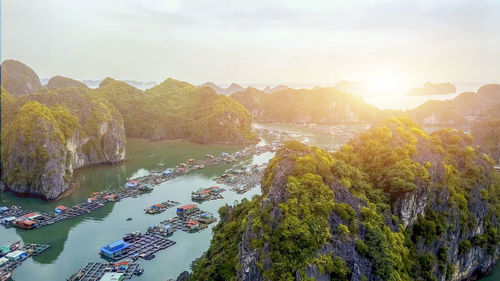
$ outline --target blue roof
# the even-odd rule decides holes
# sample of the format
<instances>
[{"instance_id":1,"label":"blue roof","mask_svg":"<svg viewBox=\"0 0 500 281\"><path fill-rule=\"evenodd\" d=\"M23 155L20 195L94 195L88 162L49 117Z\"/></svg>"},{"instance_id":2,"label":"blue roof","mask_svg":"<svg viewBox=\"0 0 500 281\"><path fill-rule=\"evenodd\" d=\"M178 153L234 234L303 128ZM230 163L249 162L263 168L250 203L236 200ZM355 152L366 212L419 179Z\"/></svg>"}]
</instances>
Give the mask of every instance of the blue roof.
<instances>
[{"instance_id":1,"label":"blue roof","mask_svg":"<svg viewBox=\"0 0 500 281\"><path fill-rule=\"evenodd\" d=\"M130 244L125 242L122 240L118 240L118 241L111 243L101 248L100 251L108 254L112 254L116 252L127 248L131 246Z\"/></svg>"},{"instance_id":2,"label":"blue roof","mask_svg":"<svg viewBox=\"0 0 500 281\"><path fill-rule=\"evenodd\" d=\"M10 209L8 207L2 206L4 207L0 207L0 210L4 211L8 211Z\"/></svg>"}]
</instances>

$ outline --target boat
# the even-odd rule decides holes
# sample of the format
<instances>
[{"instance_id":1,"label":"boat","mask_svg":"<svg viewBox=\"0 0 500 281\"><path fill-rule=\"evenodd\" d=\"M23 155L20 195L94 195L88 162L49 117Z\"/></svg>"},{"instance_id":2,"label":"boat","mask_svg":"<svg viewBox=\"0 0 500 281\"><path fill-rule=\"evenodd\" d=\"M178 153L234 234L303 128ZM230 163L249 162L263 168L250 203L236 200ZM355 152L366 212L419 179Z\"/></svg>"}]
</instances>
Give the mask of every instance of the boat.
<instances>
[{"instance_id":1,"label":"boat","mask_svg":"<svg viewBox=\"0 0 500 281\"><path fill-rule=\"evenodd\" d=\"M20 243L22 242L18 241L10 245L10 250L13 251L17 250L20 246Z\"/></svg>"},{"instance_id":2,"label":"boat","mask_svg":"<svg viewBox=\"0 0 500 281\"><path fill-rule=\"evenodd\" d=\"M0 271L0 275L1 281L6 281L12 277L13 273L13 269L9 270L11 271L4 272Z\"/></svg>"},{"instance_id":3,"label":"boat","mask_svg":"<svg viewBox=\"0 0 500 281\"><path fill-rule=\"evenodd\" d=\"M151 254L147 255L143 258L146 260L150 260L155 258L155 255L154 254Z\"/></svg>"},{"instance_id":4,"label":"boat","mask_svg":"<svg viewBox=\"0 0 500 281\"><path fill-rule=\"evenodd\" d=\"M141 269L137 268L134 272L135 273L133 274L137 276L142 275L143 271L144 273L144 268L139 268Z\"/></svg>"}]
</instances>

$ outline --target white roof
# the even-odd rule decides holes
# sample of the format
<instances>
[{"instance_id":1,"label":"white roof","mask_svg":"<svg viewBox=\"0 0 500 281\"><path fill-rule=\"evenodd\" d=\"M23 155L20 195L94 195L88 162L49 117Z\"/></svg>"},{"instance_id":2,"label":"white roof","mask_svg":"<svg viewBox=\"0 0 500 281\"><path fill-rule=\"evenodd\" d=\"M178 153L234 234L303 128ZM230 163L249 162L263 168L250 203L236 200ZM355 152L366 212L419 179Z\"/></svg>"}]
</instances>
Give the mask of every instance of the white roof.
<instances>
[{"instance_id":1,"label":"white roof","mask_svg":"<svg viewBox=\"0 0 500 281\"><path fill-rule=\"evenodd\" d=\"M20 250L16 250L16 251L11 252L6 255L6 257L9 257L16 258L23 254L25 254L25 252Z\"/></svg>"},{"instance_id":2,"label":"white roof","mask_svg":"<svg viewBox=\"0 0 500 281\"><path fill-rule=\"evenodd\" d=\"M0 265L2 265L9 261L7 258L3 257L1 258L0 259Z\"/></svg>"},{"instance_id":3,"label":"white roof","mask_svg":"<svg viewBox=\"0 0 500 281\"><path fill-rule=\"evenodd\" d=\"M107 272L109 273L105 273L100 280L101 281L115 281L122 280L123 273L115 273Z\"/></svg>"}]
</instances>

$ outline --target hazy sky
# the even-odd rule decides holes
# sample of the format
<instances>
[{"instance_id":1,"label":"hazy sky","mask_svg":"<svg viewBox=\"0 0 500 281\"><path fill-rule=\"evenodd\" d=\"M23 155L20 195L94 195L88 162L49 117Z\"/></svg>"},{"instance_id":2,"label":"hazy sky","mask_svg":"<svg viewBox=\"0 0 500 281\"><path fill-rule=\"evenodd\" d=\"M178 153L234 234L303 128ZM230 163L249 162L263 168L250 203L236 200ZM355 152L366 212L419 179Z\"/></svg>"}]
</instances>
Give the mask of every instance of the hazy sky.
<instances>
[{"instance_id":1,"label":"hazy sky","mask_svg":"<svg viewBox=\"0 0 500 281\"><path fill-rule=\"evenodd\" d=\"M199 84L206 81L252 83L310 83L333 84L342 79L352 80L441 81L500 82L500 1L416 1L363 1L343 0L309 1L166 0L1 0L1 59L16 58L32 67L43 78L58 74L79 79L98 79L109 76L119 79L163 81L167 76Z\"/></svg>"}]
</instances>

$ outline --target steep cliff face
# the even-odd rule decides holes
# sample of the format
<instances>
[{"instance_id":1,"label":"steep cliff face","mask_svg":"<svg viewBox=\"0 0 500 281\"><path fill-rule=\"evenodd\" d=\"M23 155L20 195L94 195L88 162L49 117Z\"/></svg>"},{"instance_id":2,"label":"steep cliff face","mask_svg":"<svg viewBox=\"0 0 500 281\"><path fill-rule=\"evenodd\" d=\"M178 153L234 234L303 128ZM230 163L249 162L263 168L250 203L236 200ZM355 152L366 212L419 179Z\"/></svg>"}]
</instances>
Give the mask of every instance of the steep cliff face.
<instances>
[{"instance_id":1,"label":"steep cliff face","mask_svg":"<svg viewBox=\"0 0 500 281\"><path fill-rule=\"evenodd\" d=\"M37 74L30 68L24 64L18 61L14 60L4 60L1 65L1 83L3 88L4 88L13 95L17 96L21 95L34 93L40 90L42 87L40 80Z\"/></svg>"},{"instance_id":2,"label":"steep cliff face","mask_svg":"<svg viewBox=\"0 0 500 281\"><path fill-rule=\"evenodd\" d=\"M489 157L473 145L471 138L459 131L445 130L428 135L412 122L405 118L390 120L354 139L339 151L332 154L296 143L288 143L270 162L262 181L262 195L232 207L227 206L220 209L221 221L216 227L210 248L194 265L191 280L454 280L466 280L485 275L496 261L499 253L500 177L493 169L493 163Z\"/></svg>"},{"instance_id":3,"label":"steep cliff face","mask_svg":"<svg viewBox=\"0 0 500 281\"><path fill-rule=\"evenodd\" d=\"M40 197L47 199L54 199L68 189L72 174L75 169L99 163L117 163L125 159L125 136L122 116L107 101L94 96L83 89L66 88L57 91L53 90L45 90L38 94L26 95L9 101L5 106L2 103L2 180L11 191L20 194ZM9 95L2 93L2 97Z\"/></svg>"}]
</instances>

